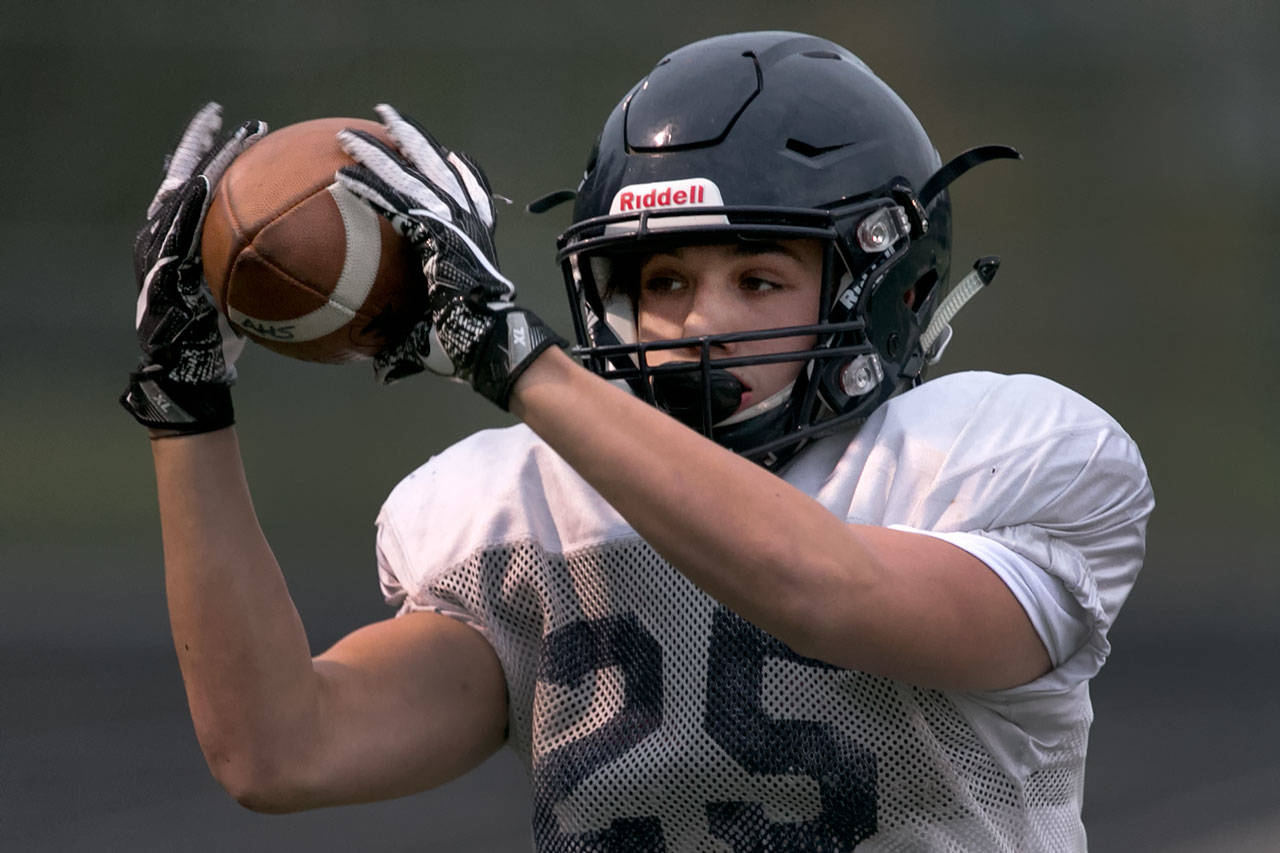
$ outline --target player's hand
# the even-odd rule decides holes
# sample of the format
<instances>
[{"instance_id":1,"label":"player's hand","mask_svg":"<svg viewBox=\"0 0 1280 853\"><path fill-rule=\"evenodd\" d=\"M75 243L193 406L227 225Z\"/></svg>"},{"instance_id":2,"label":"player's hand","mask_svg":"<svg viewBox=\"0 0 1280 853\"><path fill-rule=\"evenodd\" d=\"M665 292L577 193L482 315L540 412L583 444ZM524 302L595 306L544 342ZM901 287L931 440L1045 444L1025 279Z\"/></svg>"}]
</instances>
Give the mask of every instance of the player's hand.
<instances>
[{"instance_id":1,"label":"player's hand","mask_svg":"<svg viewBox=\"0 0 1280 853\"><path fill-rule=\"evenodd\" d=\"M235 422L229 388L236 378L234 363L244 345L242 336L232 328L213 303L203 276L199 253L201 230L214 188L230 162L267 132L264 122L248 121L220 139L221 106L211 102L200 109L188 124L174 152L167 158L164 178L147 210L147 221L135 239L134 265L138 291L135 325L142 354L137 367L120 402L142 424L155 430L191 434L219 429Z\"/></svg>"},{"instance_id":2,"label":"player's hand","mask_svg":"<svg viewBox=\"0 0 1280 853\"><path fill-rule=\"evenodd\" d=\"M546 348L566 343L531 312L514 305L515 286L499 271L494 242L495 219L489 182L480 167L461 153L448 151L418 125L384 104L376 108L398 150L393 150L365 132L344 129L339 135L340 144L360 164L340 170L336 178L392 222L396 229L419 248L428 285L428 312L404 341L376 356L375 371L384 384L425 369L468 383L506 410L512 386L524 369Z\"/></svg>"}]
</instances>

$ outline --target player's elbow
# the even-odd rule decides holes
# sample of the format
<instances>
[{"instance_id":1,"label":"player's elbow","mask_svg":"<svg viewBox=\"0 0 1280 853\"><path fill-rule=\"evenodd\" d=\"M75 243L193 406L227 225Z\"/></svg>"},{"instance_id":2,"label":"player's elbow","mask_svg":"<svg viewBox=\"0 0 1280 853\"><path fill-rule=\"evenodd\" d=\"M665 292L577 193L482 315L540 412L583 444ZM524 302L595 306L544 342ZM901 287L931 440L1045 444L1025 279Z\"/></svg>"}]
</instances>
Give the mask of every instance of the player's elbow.
<instances>
[{"instance_id":1,"label":"player's elbow","mask_svg":"<svg viewBox=\"0 0 1280 853\"><path fill-rule=\"evenodd\" d=\"M228 765L214 771L214 776L221 786L242 806L254 812L273 814L281 814L301 811L311 807L299 786L292 784L287 775L265 768Z\"/></svg>"},{"instance_id":2,"label":"player's elbow","mask_svg":"<svg viewBox=\"0 0 1280 853\"><path fill-rule=\"evenodd\" d=\"M272 754L269 750L219 747L202 743L207 763L212 774L221 787L242 806L255 812L277 814L301 811L319 805L309 796L307 786L302 783L302 776L286 757Z\"/></svg>"},{"instance_id":3,"label":"player's elbow","mask_svg":"<svg viewBox=\"0 0 1280 853\"><path fill-rule=\"evenodd\" d=\"M282 795L278 789L262 788L249 788L234 792L233 796L240 805L251 811L264 814L286 814L298 812L311 808L311 806L303 804L292 798Z\"/></svg>"}]
</instances>

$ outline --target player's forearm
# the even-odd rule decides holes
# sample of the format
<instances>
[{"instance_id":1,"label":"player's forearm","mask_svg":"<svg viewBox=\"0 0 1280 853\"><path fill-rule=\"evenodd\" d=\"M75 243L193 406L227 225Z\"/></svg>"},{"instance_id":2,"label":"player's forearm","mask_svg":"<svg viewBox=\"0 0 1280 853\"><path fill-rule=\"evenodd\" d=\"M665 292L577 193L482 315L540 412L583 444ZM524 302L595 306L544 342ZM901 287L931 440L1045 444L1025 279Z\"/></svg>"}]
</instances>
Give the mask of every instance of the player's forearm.
<instances>
[{"instance_id":1,"label":"player's forearm","mask_svg":"<svg viewBox=\"0 0 1280 853\"><path fill-rule=\"evenodd\" d=\"M196 436L153 440L166 568L166 590L173 637L197 734L213 773L236 796L272 784L264 779L275 774L280 755L304 750L299 740L314 729L317 683L305 632L282 575L255 516L232 428Z\"/></svg>"},{"instance_id":2,"label":"player's forearm","mask_svg":"<svg viewBox=\"0 0 1280 853\"><path fill-rule=\"evenodd\" d=\"M731 453L572 363L563 353L554 350L538 360L517 384L512 409L612 504L658 552L707 593L803 655L924 686L948 689L995 689L1023 683L1048 670L1049 660L1024 611L1000 579L975 557L932 537L880 527L846 524L808 496L753 463Z\"/></svg>"},{"instance_id":3,"label":"player's forearm","mask_svg":"<svg viewBox=\"0 0 1280 853\"><path fill-rule=\"evenodd\" d=\"M815 604L859 594L869 602L881 580L881 566L840 521L809 497L753 463L731 453L575 365L558 350L539 359L517 385L512 409L608 500L657 551L709 594L800 651L814 648Z\"/></svg>"}]
</instances>

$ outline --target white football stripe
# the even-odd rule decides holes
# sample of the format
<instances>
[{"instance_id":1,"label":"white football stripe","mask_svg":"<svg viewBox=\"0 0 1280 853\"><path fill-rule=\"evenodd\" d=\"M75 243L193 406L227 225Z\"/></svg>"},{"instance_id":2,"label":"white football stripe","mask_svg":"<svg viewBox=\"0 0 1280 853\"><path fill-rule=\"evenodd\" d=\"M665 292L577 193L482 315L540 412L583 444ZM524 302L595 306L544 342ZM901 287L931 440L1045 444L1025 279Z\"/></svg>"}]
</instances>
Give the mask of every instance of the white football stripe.
<instances>
[{"instance_id":1,"label":"white football stripe","mask_svg":"<svg viewBox=\"0 0 1280 853\"><path fill-rule=\"evenodd\" d=\"M239 327L255 336L287 342L314 340L339 329L353 318L372 290L378 271L381 255L380 218L367 204L336 181L327 188L337 206L345 227L346 245L343 267L336 286L324 305L300 317L284 320L260 320L228 306L229 318Z\"/></svg>"}]
</instances>

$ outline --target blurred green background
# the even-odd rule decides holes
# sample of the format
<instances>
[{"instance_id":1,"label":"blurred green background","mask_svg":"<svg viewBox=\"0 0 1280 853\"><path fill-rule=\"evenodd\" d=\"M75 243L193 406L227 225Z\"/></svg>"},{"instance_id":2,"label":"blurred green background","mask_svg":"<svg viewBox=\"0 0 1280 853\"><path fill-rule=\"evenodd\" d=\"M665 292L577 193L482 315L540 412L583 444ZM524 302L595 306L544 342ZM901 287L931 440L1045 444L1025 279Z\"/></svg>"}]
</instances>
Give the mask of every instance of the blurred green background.
<instances>
[{"instance_id":1,"label":"blurred green background","mask_svg":"<svg viewBox=\"0 0 1280 853\"><path fill-rule=\"evenodd\" d=\"M522 3L48 2L5 2L0 20L0 179L5 201L0 214L0 561L0 846L15 849L117 848L272 849L499 849L527 838L527 807L516 763L503 755L457 786L392 804L273 819L244 813L209 781L189 730L167 633L154 490L146 438L114 401L135 358L130 244L167 152L189 114L207 98L223 102L229 123L256 116L276 127L323 115L367 116L384 99L420 119L445 143L474 155L513 205L500 216L499 249L524 301L567 333L570 328L553 247L569 208L534 218L522 206L545 191L575 185L590 145L610 108L665 52L702 36L743 29L790 29L820 33L854 50L913 107L945 159L972 145L997 141L1019 147L1026 161L989 165L954 185L956 270L983 253L1004 256L996 285L964 311L943 368L1042 373L1095 399L1128 429L1144 452L1157 496L1146 569L1112 634L1115 654L1093 689L1097 711L1085 807L1093 849L1280 849L1280 665L1277 487L1277 220L1280 214L1279 6L1261 2L894 2ZM386 615L375 581L371 525L384 494L416 464L472 430L511 422L463 388L428 378L378 390L366 365L335 368L296 363L250 346L236 394L242 444L258 510L318 650L357 625Z\"/></svg>"}]
</instances>

